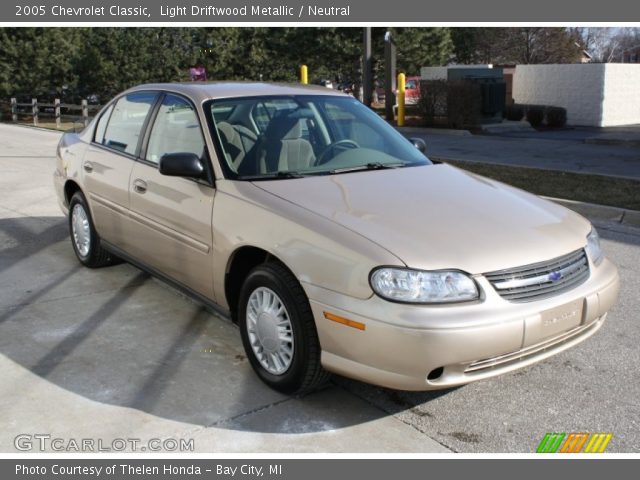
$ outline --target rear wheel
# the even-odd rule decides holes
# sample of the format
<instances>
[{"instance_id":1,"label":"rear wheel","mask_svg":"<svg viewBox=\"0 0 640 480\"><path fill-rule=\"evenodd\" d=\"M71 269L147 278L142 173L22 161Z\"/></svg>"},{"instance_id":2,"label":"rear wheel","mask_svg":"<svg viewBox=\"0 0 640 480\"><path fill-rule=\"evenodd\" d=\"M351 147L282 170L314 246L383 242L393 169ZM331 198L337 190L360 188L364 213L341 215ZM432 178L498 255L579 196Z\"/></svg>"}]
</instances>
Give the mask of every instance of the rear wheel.
<instances>
[{"instance_id":1,"label":"rear wheel","mask_svg":"<svg viewBox=\"0 0 640 480\"><path fill-rule=\"evenodd\" d=\"M115 263L119 260L100 245L100 239L95 229L85 197L81 192L76 192L73 196L70 202L69 213L69 230L72 244L76 255L79 261L84 265L91 268L97 268Z\"/></svg>"},{"instance_id":2,"label":"rear wheel","mask_svg":"<svg viewBox=\"0 0 640 480\"><path fill-rule=\"evenodd\" d=\"M329 374L320 365L320 347L314 320L307 297L296 278L283 266L273 263L266 263L252 270L245 281L239 299L238 315L243 344L251 365L263 382L276 390L289 394L302 394L315 390L328 380Z\"/></svg>"}]
</instances>

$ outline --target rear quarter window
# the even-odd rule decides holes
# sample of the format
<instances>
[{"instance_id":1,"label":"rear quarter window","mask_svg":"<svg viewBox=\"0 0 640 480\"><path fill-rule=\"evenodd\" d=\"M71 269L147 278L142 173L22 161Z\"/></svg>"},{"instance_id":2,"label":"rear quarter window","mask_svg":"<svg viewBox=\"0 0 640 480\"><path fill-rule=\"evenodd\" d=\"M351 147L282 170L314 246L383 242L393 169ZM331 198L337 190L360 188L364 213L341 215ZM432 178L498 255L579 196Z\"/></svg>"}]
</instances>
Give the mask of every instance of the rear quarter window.
<instances>
[{"instance_id":1,"label":"rear quarter window","mask_svg":"<svg viewBox=\"0 0 640 480\"><path fill-rule=\"evenodd\" d=\"M97 124L94 137L94 141L103 145L105 133L108 121L113 110L113 104L111 104L103 113L100 118Z\"/></svg>"}]
</instances>

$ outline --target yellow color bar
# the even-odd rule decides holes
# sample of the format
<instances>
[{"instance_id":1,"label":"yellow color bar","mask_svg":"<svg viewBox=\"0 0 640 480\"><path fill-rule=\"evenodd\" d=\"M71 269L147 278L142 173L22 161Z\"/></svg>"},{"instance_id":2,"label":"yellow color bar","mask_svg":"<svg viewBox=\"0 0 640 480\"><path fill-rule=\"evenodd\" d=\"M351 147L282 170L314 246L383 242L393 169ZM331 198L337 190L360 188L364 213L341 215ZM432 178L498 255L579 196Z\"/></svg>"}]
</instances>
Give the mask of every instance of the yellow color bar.
<instances>
[{"instance_id":1,"label":"yellow color bar","mask_svg":"<svg viewBox=\"0 0 640 480\"><path fill-rule=\"evenodd\" d=\"M397 81L398 86L397 101L398 106L397 119L397 126L404 126L405 120L405 99L406 79L404 73L399 73Z\"/></svg>"},{"instance_id":2,"label":"yellow color bar","mask_svg":"<svg viewBox=\"0 0 640 480\"><path fill-rule=\"evenodd\" d=\"M352 320L327 312L323 312L325 318L331 321L333 321L341 324L347 326L360 330L364 331L366 329L366 325L362 323Z\"/></svg>"},{"instance_id":3,"label":"yellow color bar","mask_svg":"<svg viewBox=\"0 0 640 480\"><path fill-rule=\"evenodd\" d=\"M607 445L610 441L612 437L612 433L597 433L593 434L590 440L585 449L585 453L603 453Z\"/></svg>"},{"instance_id":4,"label":"yellow color bar","mask_svg":"<svg viewBox=\"0 0 640 480\"><path fill-rule=\"evenodd\" d=\"M593 446L592 447L592 452L590 453L597 453L597 452L599 449L602 441L604 437L603 434L598 433L593 436L597 437Z\"/></svg>"},{"instance_id":5,"label":"yellow color bar","mask_svg":"<svg viewBox=\"0 0 640 480\"><path fill-rule=\"evenodd\" d=\"M598 451L598 453L603 453L605 450L612 437L612 435L613 434L610 433L606 434L602 443Z\"/></svg>"},{"instance_id":6,"label":"yellow color bar","mask_svg":"<svg viewBox=\"0 0 640 480\"><path fill-rule=\"evenodd\" d=\"M306 65L301 65L300 70L300 82L305 85L308 84L308 69Z\"/></svg>"},{"instance_id":7,"label":"yellow color bar","mask_svg":"<svg viewBox=\"0 0 640 480\"><path fill-rule=\"evenodd\" d=\"M587 445L585 449L585 453L591 453L591 451L592 447L595 442L597 437L598 437L598 434L593 434Z\"/></svg>"}]
</instances>

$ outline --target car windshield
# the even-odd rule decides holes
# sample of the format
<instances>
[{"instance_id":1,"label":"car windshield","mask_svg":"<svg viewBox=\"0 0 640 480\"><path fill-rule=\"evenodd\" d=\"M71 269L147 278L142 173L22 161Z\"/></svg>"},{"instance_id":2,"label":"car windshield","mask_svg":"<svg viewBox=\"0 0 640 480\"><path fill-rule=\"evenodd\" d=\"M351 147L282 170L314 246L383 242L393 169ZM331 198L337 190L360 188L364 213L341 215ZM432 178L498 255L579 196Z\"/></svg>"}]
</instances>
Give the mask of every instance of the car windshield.
<instances>
[{"instance_id":1,"label":"car windshield","mask_svg":"<svg viewBox=\"0 0 640 480\"><path fill-rule=\"evenodd\" d=\"M241 180L282 179L314 175L350 173L356 171L426 165L432 164L419 150L375 113L352 97L327 95L302 95L294 96L249 97L209 101L205 106L214 138L218 139L224 161L223 165L229 177Z\"/></svg>"}]
</instances>

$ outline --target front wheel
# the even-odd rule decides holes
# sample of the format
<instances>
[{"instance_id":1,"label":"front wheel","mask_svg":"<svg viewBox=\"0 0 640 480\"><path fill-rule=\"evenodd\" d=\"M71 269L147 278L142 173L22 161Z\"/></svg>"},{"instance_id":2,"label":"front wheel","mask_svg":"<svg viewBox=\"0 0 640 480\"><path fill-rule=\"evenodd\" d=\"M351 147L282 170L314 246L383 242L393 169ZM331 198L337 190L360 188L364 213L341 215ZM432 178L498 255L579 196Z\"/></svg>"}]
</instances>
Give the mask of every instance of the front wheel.
<instances>
[{"instance_id":1,"label":"front wheel","mask_svg":"<svg viewBox=\"0 0 640 480\"><path fill-rule=\"evenodd\" d=\"M307 297L296 278L283 266L273 263L268 263L256 267L247 277L241 291L238 310L239 325L245 351L253 368L261 379L272 388L287 394L300 394L307 393L316 389L327 381L329 374L320 365L320 347L314 320Z\"/></svg>"}]
</instances>

